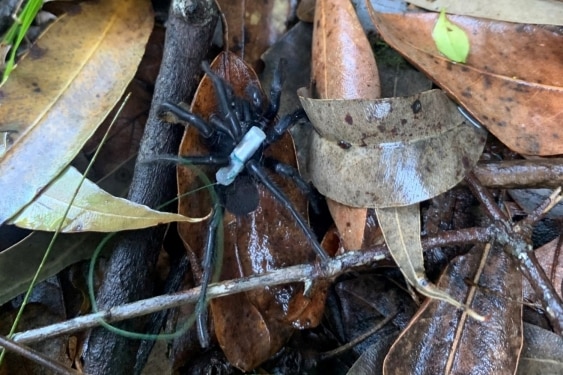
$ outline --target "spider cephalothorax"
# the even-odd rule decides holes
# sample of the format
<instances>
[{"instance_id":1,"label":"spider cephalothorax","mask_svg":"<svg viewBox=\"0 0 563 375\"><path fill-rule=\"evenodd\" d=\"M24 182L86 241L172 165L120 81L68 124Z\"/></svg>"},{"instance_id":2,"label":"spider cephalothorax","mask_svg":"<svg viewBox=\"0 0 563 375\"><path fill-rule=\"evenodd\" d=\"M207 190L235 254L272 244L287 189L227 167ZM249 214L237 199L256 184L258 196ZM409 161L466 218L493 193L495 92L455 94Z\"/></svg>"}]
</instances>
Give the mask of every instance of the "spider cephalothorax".
<instances>
[{"instance_id":1,"label":"spider cephalothorax","mask_svg":"<svg viewBox=\"0 0 563 375\"><path fill-rule=\"evenodd\" d=\"M198 150L197 155L181 155L181 162L212 167L216 183L215 190L219 199L214 205L212 218L209 220L202 258L203 277L201 278L202 294L199 305L200 341L207 342L202 325L206 319L204 309L205 296L204 292L210 280L212 256L215 245L215 236L224 210L242 220L257 211L263 212L262 219L277 221L283 216L292 221L291 226L298 227L306 239L309 252L313 251L323 261L328 258L303 216L294 206L291 198L272 180L290 179L301 189L308 189L295 168L280 162L268 155L270 148L286 135L286 130L306 116L302 110L282 117L279 122L275 122L280 99L282 80L279 68L274 76L269 103L265 100L260 88L252 85L245 89L245 97L236 96L231 86L204 64L204 70L213 84L217 103L212 114L205 120L194 112L203 112L197 109L187 110L184 106L166 103L162 107L162 115L168 122L187 123L197 130L200 140L192 141ZM268 217L263 213L271 209L262 207L260 197L264 198L264 189L277 203L276 213ZM276 234L272 228L261 242L272 242ZM264 270L272 267L265 264ZM291 244L285 244L286 247L291 248ZM285 242L293 239L286 237ZM197 232L192 232L193 236L197 236ZM284 261L282 265L290 265ZM186 151L191 154L193 149ZM267 263L267 259L260 262ZM240 248L240 244L234 247Z\"/></svg>"}]
</instances>

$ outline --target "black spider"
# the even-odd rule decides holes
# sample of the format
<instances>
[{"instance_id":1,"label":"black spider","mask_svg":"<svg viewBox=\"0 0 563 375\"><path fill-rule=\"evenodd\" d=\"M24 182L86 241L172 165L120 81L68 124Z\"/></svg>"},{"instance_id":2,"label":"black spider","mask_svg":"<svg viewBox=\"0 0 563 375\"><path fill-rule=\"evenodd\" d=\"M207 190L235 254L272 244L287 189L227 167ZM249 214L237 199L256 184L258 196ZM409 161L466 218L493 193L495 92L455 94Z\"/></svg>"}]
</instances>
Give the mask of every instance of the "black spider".
<instances>
[{"instance_id":1,"label":"black spider","mask_svg":"<svg viewBox=\"0 0 563 375\"><path fill-rule=\"evenodd\" d=\"M221 220L223 208L238 216L253 212L259 206L259 197L256 183L262 183L282 206L290 213L302 230L313 249L322 261L327 261L329 257L321 246L304 218L300 215L286 196L267 175L266 167L290 178L305 192L310 192L309 186L299 175L295 168L264 157L263 152L267 147L278 140L293 125L306 116L302 109L281 118L278 122L271 126L277 114L279 106L283 79L280 66L275 72L270 95L270 102L265 111L259 89L251 86L247 90L251 101L235 96L231 86L212 71L207 63L203 63L203 69L212 80L218 101L218 114L211 116L208 123L200 117L181 106L167 102L162 105L160 111L163 118L170 122L183 122L188 123L196 128L211 152L206 156L182 156L180 161L198 165L206 165L219 167L216 176L218 184L214 186L220 201L213 209L212 217L209 223L202 265L204 271L201 283L201 292L196 309L198 332L202 346L207 346L208 340L206 329L207 314L206 309L206 290L211 278L216 231Z\"/></svg>"}]
</instances>

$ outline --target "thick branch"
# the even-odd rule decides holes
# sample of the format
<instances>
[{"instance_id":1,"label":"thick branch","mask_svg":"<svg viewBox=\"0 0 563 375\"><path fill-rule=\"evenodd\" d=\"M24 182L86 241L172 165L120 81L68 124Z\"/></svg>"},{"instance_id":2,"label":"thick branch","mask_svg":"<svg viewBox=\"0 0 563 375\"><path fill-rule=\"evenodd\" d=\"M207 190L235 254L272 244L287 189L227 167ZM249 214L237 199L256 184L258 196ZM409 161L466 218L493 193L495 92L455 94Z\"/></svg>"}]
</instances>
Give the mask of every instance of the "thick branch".
<instances>
[{"instance_id":1,"label":"thick branch","mask_svg":"<svg viewBox=\"0 0 563 375\"><path fill-rule=\"evenodd\" d=\"M165 123L157 118L157 109L166 99L173 102L188 101L196 89L201 72L200 65L207 53L218 16L214 1L210 0L195 0L190 2L174 1L167 25L166 39L161 69L156 83L151 109L141 144L129 196L132 201L155 207L176 195L174 166L161 163L143 163L144 160L153 160L160 155L177 153L183 128ZM164 233L164 227L126 233L119 240L109 261L105 278L98 294L98 305L103 309L148 297L154 292L152 278ZM84 348L85 373L98 374L130 374L135 362L138 340L130 340L113 334L104 329L94 329ZM141 328L138 321L129 321L120 328L133 330Z\"/></svg>"}]
</instances>

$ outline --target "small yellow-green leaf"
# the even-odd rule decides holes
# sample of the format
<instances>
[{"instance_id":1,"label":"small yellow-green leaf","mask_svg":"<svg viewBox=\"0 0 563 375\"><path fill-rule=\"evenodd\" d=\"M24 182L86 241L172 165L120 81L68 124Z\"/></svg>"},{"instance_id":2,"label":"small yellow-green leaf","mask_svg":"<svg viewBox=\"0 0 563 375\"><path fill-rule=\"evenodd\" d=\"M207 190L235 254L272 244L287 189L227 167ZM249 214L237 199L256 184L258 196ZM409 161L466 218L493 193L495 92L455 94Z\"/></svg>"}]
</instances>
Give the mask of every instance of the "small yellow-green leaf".
<instances>
[{"instance_id":1,"label":"small yellow-green leaf","mask_svg":"<svg viewBox=\"0 0 563 375\"><path fill-rule=\"evenodd\" d=\"M428 297L444 301L456 307L464 310L472 317L480 321L485 319L463 303L457 301L446 292L438 288L427 279L425 275L423 252L420 236L420 210L418 204L408 205L409 206L397 207L375 208L376 214L389 251L409 283L417 289L422 294Z\"/></svg>"},{"instance_id":2,"label":"small yellow-green leaf","mask_svg":"<svg viewBox=\"0 0 563 375\"><path fill-rule=\"evenodd\" d=\"M469 44L469 40L464 30L449 21L446 17L445 11L442 10L432 33L433 38L439 51L453 61L458 62L465 63L468 55L470 46Z\"/></svg>"},{"instance_id":3,"label":"small yellow-green leaf","mask_svg":"<svg viewBox=\"0 0 563 375\"><path fill-rule=\"evenodd\" d=\"M176 221L193 221L195 220L178 214L160 212L122 198L115 197L104 191L91 181L85 179L79 191L63 224L61 232L83 232L88 231L105 232L138 229ZM55 180L29 205L9 222L20 227L35 230L52 231L56 230L64 213L67 208L78 185L82 179L82 175L73 167L69 167Z\"/></svg>"}]
</instances>

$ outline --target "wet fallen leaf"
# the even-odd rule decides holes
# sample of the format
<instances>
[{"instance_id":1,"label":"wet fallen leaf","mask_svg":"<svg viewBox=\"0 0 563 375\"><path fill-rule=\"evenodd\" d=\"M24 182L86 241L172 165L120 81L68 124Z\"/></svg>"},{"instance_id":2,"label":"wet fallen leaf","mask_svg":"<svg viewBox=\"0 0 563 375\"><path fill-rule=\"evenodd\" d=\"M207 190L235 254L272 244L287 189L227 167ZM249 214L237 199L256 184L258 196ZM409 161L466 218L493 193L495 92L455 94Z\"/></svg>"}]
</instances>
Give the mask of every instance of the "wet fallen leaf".
<instances>
[{"instance_id":1,"label":"wet fallen leaf","mask_svg":"<svg viewBox=\"0 0 563 375\"><path fill-rule=\"evenodd\" d=\"M438 283L438 287L444 289L457 300L461 300L481 312L488 312L487 320L482 322L467 317L464 313L452 309L444 302L428 299L394 344L385 360L384 374L473 374L477 373L490 374L514 374L522 344L521 309L521 275L517 270L513 260L499 248L479 245L475 247L466 255L455 259L447 268ZM469 287L464 280L469 279L474 286Z\"/></svg>"},{"instance_id":2,"label":"wet fallen leaf","mask_svg":"<svg viewBox=\"0 0 563 375\"><path fill-rule=\"evenodd\" d=\"M0 161L0 223L4 222L23 208L56 176L67 166L114 105L133 76L143 53L147 39L152 29L153 19L150 3L144 0L104 1L77 4L80 10L64 16L46 32L12 74L9 81L0 89L0 131L15 131L14 143Z\"/></svg>"},{"instance_id":3,"label":"wet fallen leaf","mask_svg":"<svg viewBox=\"0 0 563 375\"><path fill-rule=\"evenodd\" d=\"M468 35L471 48L466 64L456 64L441 56L430 36L438 14L417 13L391 14L378 13L371 9L371 15L385 41L428 75L504 143L514 151L525 154L550 155L563 153L563 129L560 125L563 119L560 102L563 102L563 49L559 48L561 41L561 31L539 26L497 22L460 16L449 16L450 20L463 29Z\"/></svg>"},{"instance_id":4,"label":"wet fallen leaf","mask_svg":"<svg viewBox=\"0 0 563 375\"><path fill-rule=\"evenodd\" d=\"M176 214L157 211L122 198L115 197L102 190L95 184L86 178L72 204L61 230L66 233L91 231L106 232L112 232L144 228L174 221L192 221L192 219ZM40 195L8 222L19 227L36 230L51 231L57 230L61 220L83 176L73 167L69 167L63 173L44 189Z\"/></svg>"},{"instance_id":5,"label":"wet fallen leaf","mask_svg":"<svg viewBox=\"0 0 563 375\"><path fill-rule=\"evenodd\" d=\"M313 98L328 99L375 99L380 97L379 76L375 59L368 40L358 20L351 2L332 0L320 0L316 2L312 50L312 78L311 90Z\"/></svg>"},{"instance_id":6,"label":"wet fallen leaf","mask_svg":"<svg viewBox=\"0 0 563 375\"><path fill-rule=\"evenodd\" d=\"M61 322L66 319L66 314L62 289L56 277L36 286L30 298L31 302L24 311L18 327L25 331L31 329L38 328ZM68 355L67 347L69 334L66 334L36 343L30 345L30 347L60 363L70 367L72 363ZM30 360L22 358L20 355L13 353L7 353L6 357L0 369L0 375L23 374L46 374L53 373L53 371L47 371L42 365ZM4 309L2 314L0 314L0 332L4 335L8 333L14 319L16 311L6 311L9 307Z\"/></svg>"},{"instance_id":7,"label":"wet fallen leaf","mask_svg":"<svg viewBox=\"0 0 563 375\"><path fill-rule=\"evenodd\" d=\"M557 0L499 0L495 1L483 0L474 0L470 2L462 0L413 0L408 2L425 9L437 12L445 8L449 14L463 15L517 23L538 24L561 25L563 21L563 4Z\"/></svg>"},{"instance_id":8,"label":"wet fallen leaf","mask_svg":"<svg viewBox=\"0 0 563 375\"><path fill-rule=\"evenodd\" d=\"M308 328L318 324L324 310L324 293L323 286L304 297L302 284L292 284L247 292L210 301L216 337L227 358L234 366L249 371L276 353L288 339L295 328ZM237 215L225 210L222 226L223 230L222 242L218 247L222 249L221 280L234 279L290 265L315 262L315 254L303 233L289 214L263 185L258 184L256 194L260 204L255 210L244 215ZM249 87L257 88L265 104L266 101L255 72L241 59L232 53L222 53L211 63L211 69L231 85L235 95L248 99ZM202 272L200 268L209 222L192 224L179 223L178 230L194 266L194 274L198 280ZM205 119L218 111L216 94L210 78L205 75L198 88L190 110ZM212 204L208 191L199 191L192 195L181 198L179 204L179 212L188 215L209 214ZM191 126L186 129L178 154L185 156L207 155L210 151L195 128ZM281 140L270 145L264 152L266 156L294 166L296 162L293 144L288 133ZM306 217L307 198L287 179L271 174L270 176L302 215ZM178 170L178 182L179 192L184 193L202 185L193 169L179 165ZM215 168L201 167L214 180ZM273 215L278 219L272 221Z\"/></svg>"},{"instance_id":9,"label":"wet fallen leaf","mask_svg":"<svg viewBox=\"0 0 563 375\"><path fill-rule=\"evenodd\" d=\"M299 89L300 100L316 131L311 134L309 162L311 178L318 190L325 195L336 224L344 239L346 248L359 248L363 242L366 207L375 207L388 248L408 281L424 295L446 301L457 307L463 307L457 301L431 284L425 276L420 239L420 214L418 202L436 195L452 187L462 179L466 171L473 167L482 151L485 140L484 135L466 123L443 93L435 91L406 98L376 99L381 95L377 69L371 48L350 4L346 5L330 0L316 2L313 42L312 82L311 95L322 99L310 99L305 89ZM477 313L468 309L473 318L482 319ZM385 122L395 114L393 121ZM339 203L331 205L331 199Z\"/></svg>"}]
</instances>

